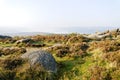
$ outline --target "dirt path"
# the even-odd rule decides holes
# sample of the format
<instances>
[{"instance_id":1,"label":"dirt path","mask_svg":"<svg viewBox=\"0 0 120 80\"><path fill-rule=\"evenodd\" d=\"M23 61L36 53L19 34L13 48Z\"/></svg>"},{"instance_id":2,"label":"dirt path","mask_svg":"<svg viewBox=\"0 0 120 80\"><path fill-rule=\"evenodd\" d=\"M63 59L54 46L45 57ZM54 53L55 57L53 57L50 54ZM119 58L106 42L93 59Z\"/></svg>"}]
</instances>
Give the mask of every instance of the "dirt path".
<instances>
[{"instance_id":1,"label":"dirt path","mask_svg":"<svg viewBox=\"0 0 120 80\"><path fill-rule=\"evenodd\" d=\"M43 49L41 48L25 48L27 49L27 53L29 53L35 51Z\"/></svg>"},{"instance_id":2,"label":"dirt path","mask_svg":"<svg viewBox=\"0 0 120 80\"><path fill-rule=\"evenodd\" d=\"M27 53L28 53L39 50L46 50L53 47L60 46L63 44L54 44L54 45L47 47L35 48L25 48L27 49Z\"/></svg>"}]
</instances>

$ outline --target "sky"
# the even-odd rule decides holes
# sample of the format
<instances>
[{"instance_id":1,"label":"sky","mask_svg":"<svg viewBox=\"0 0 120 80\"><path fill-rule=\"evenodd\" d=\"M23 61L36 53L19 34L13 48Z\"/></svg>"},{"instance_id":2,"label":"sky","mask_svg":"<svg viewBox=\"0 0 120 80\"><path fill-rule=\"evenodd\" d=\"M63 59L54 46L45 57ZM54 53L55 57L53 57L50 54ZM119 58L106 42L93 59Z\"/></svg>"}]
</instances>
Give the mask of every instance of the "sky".
<instances>
[{"instance_id":1,"label":"sky","mask_svg":"<svg viewBox=\"0 0 120 80\"><path fill-rule=\"evenodd\" d=\"M9 33L18 32L49 32L53 33L66 32L88 32L97 30L97 31L106 29L119 28L120 26L120 0L0 0L0 33L6 33L11 32Z\"/></svg>"}]
</instances>

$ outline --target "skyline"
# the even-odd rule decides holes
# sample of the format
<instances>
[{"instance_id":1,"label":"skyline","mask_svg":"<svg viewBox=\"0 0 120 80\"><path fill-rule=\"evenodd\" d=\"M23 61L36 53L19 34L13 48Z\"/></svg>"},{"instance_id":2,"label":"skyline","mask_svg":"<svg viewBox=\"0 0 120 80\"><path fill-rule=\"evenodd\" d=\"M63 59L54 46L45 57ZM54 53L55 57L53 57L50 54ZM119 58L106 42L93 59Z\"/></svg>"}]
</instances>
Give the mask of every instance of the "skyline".
<instances>
[{"instance_id":1,"label":"skyline","mask_svg":"<svg viewBox=\"0 0 120 80\"><path fill-rule=\"evenodd\" d=\"M120 24L119 22L120 18L120 0L78 0L55 0L13 0L0 0L0 31L1 33L14 32L49 32L53 33L60 32L80 32L83 30L77 30L80 29L93 29L100 30L100 31L102 30L97 28L102 27L100 28L105 29L119 28Z\"/></svg>"}]
</instances>

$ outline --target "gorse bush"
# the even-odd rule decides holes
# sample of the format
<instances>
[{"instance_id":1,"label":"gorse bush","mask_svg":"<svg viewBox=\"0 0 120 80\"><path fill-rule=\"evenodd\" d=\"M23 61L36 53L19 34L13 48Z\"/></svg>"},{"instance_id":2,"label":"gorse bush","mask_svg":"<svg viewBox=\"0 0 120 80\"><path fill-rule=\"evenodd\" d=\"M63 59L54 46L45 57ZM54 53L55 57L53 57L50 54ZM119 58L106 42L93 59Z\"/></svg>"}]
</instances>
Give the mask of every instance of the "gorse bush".
<instances>
[{"instance_id":1,"label":"gorse bush","mask_svg":"<svg viewBox=\"0 0 120 80\"><path fill-rule=\"evenodd\" d=\"M9 58L3 61L3 63L5 65L3 65L5 69L12 70L16 68L17 67L18 67L23 64L24 60L21 58L11 58L13 59Z\"/></svg>"},{"instance_id":2,"label":"gorse bush","mask_svg":"<svg viewBox=\"0 0 120 80\"><path fill-rule=\"evenodd\" d=\"M106 41L101 41L91 42L89 50L93 50L97 48L100 48L103 52L107 52L119 50L120 48L119 43L118 43L114 40L104 40Z\"/></svg>"},{"instance_id":3,"label":"gorse bush","mask_svg":"<svg viewBox=\"0 0 120 80\"><path fill-rule=\"evenodd\" d=\"M112 80L112 79L109 72L108 73L107 69L97 66L94 66L90 68L89 71L91 75L90 76L90 80Z\"/></svg>"},{"instance_id":4,"label":"gorse bush","mask_svg":"<svg viewBox=\"0 0 120 80\"><path fill-rule=\"evenodd\" d=\"M0 54L3 55L7 55L19 53L19 54L27 52L26 51L26 49L25 48L13 47L0 47Z\"/></svg>"},{"instance_id":5,"label":"gorse bush","mask_svg":"<svg viewBox=\"0 0 120 80\"><path fill-rule=\"evenodd\" d=\"M115 80L119 80L120 78L120 69L116 69L118 70L113 71L111 74L112 79Z\"/></svg>"},{"instance_id":6,"label":"gorse bush","mask_svg":"<svg viewBox=\"0 0 120 80\"><path fill-rule=\"evenodd\" d=\"M68 40L67 44L74 43L87 42L91 39L86 38L81 35L77 35L75 36L71 36Z\"/></svg>"},{"instance_id":7,"label":"gorse bush","mask_svg":"<svg viewBox=\"0 0 120 80\"><path fill-rule=\"evenodd\" d=\"M87 52L86 52L89 47L87 43L86 42L83 42L79 43L75 43L71 44L67 45L69 44L59 45L53 46L49 48L48 47L48 51L53 52L55 53L57 57L61 57L70 56L72 57L77 56L82 56L86 55Z\"/></svg>"},{"instance_id":8,"label":"gorse bush","mask_svg":"<svg viewBox=\"0 0 120 80\"><path fill-rule=\"evenodd\" d=\"M114 65L114 66L119 67L120 67L120 50L114 52L110 52L103 55L105 57L103 58L110 62L115 64Z\"/></svg>"},{"instance_id":9,"label":"gorse bush","mask_svg":"<svg viewBox=\"0 0 120 80\"><path fill-rule=\"evenodd\" d=\"M66 56L67 53L69 53L69 50L65 49L60 49L56 51L56 56L58 57L62 57Z\"/></svg>"},{"instance_id":10,"label":"gorse bush","mask_svg":"<svg viewBox=\"0 0 120 80\"><path fill-rule=\"evenodd\" d=\"M0 80L55 80L54 73L50 73L39 69L38 70L30 68L28 69L25 70L27 71L20 73L19 73L15 70L4 70L0 71Z\"/></svg>"},{"instance_id":11,"label":"gorse bush","mask_svg":"<svg viewBox=\"0 0 120 80\"><path fill-rule=\"evenodd\" d=\"M87 43L83 42L79 43L75 43L70 45L70 51L72 56L82 56L86 55L86 52L88 48L89 47Z\"/></svg>"},{"instance_id":12,"label":"gorse bush","mask_svg":"<svg viewBox=\"0 0 120 80\"><path fill-rule=\"evenodd\" d=\"M30 64L26 66L26 65L28 61L18 57L19 58L14 57L16 58L11 57L11 58L5 60L1 60L0 62L1 66L0 67L2 67L2 69L0 69L0 80L54 80L55 76L54 73L46 71L44 68L39 66L40 65L35 65L34 67L30 67Z\"/></svg>"},{"instance_id":13,"label":"gorse bush","mask_svg":"<svg viewBox=\"0 0 120 80\"><path fill-rule=\"evenodd\" d=\"M83 42L79 43L75 43L69 46L71 47L71 51L75 51L75 52L80 50L80 49L84 51L86 51L87 50L89 46L88 47L87 43Z\"/></svg>"},{"instance_id":14,"label":"gorse bush","mask_svg":"<svg viewBox=\"0 0 120 80\"><path fill-rule=\"evenodd\" d=\"M16 78L15 79L16 75L16 72L15 71L7 70L2 71L4 70L0 70L0 80L15 80Z\"/></svg>"}]
</instances>

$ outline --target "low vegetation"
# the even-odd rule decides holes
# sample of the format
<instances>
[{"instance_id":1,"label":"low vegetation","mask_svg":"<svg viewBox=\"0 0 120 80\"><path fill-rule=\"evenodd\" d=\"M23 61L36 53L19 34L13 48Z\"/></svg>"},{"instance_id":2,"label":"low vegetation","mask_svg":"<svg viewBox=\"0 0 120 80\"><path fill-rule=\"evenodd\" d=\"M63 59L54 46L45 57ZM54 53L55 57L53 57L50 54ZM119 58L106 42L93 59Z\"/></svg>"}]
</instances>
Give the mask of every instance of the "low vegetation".
<instances>
[{"instance_id":1,"label":"low vegetation","mask_svg":"<svg viewBox=\"0 0 120 80\"><path fill-rule=\"evenodd\" d=\"M8 39L0 39L0 80L120 80L120 33L119 31L118 31L111 32L110 36L102 39L98 40L88 38L81 34L77 34L75 33L63 35L62 34L44 35L40 35L24 37L15 37ZM28 64L28 60L22 59L20 56L26 52L29 52L30 49L37 49L35 48L45 50L51 53L54 57L57 63L57 67L58 69L56 73L50 73L45 70L39 66L34 68L31 68L29 62ZM27 42L23 42L15 43L18 41L22 39L29 39L32 40Z\"/></svg>"}]
</instances>

